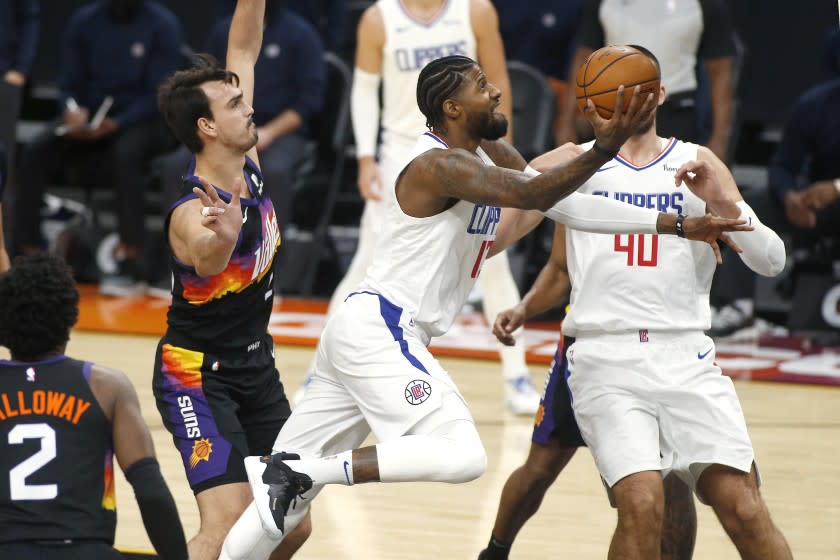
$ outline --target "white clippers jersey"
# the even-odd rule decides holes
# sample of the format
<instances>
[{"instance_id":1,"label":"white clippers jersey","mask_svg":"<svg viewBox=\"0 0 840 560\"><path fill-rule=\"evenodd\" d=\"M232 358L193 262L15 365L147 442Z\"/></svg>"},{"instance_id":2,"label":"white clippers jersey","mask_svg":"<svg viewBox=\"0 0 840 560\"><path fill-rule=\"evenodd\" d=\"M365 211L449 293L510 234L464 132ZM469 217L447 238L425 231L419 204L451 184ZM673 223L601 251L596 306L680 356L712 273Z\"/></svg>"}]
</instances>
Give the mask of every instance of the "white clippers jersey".
<instances>
[{"instance_id":1,"label":"white clippers jersey","mask_svg":"<svg viewBox=\"0 0 840 560\"><path fill-rule=\"evenodd\" d=\"M383 104L381 116L383 131L383 144L402 143L407 150L413 146L418 136L426 130L425 119L417 106L416 89L420 72L430 61L450 55L464 55L476 60L476 42L470 22L469 11L470 0L446 0L437 15L427 24L413 18L407 11L400 0L379 0L377 4L382 13L385 30L385 39L382 68Z\"/></svg>"},{"instance_id":2,"label":"white clippers jersey","mask_svg":"<svg viewBox=\"0 0 840 560\"><path fill-rule=\"evenodd\" d=\"M490 248L493 243L501 214L500 207L487 206L461 200L450 208L434 216L419 218L406 215L398 203L389 205L379 238L373 262L368 269L366 278L359 290L369 289L378 293L410 314L414 323L428 338L441 335L447 332L467 298ZM412 158L434 148L449 148L444 142L428 131L418 139ZM487 166L495 164L479 147L478 155Z\"/></svg>"},{"instance_id":3,"label":"white clippers jersey","mask_svg":"<svg viewBox=\"0 0 840 560\"><path fill-rule=\"evenodd\" d=\"M629 234L612 235L587 233L567 228L566 240L567 264L572 285L571 310L563 323L563 333L572 336L644 329L677 331L709 329L710 325L709 293L716 262L712 249L705 243L681 239L673 235ZM705 215L705 203L685 186L674 186L674 175L683 163L697 158L698 145L672 139L664 140L662 153L649 164L638 167L618 156L601 167L578 191L585 194L603 196L669 213L679 213L689 216Z\"/></svg>"}]
</instances>

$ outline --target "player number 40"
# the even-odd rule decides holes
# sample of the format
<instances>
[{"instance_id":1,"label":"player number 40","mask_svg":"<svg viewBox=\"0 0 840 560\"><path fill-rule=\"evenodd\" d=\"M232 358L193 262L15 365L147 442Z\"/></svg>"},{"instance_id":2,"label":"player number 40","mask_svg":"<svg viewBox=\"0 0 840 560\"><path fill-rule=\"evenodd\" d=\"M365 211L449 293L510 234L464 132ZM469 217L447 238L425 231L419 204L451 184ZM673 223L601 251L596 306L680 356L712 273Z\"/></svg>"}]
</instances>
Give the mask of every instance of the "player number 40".
<instances>
[{"instance_id":1,"label":"player number 40","mask_svg":"<svg viewBox=\"0 0 840 560\"><path fill-rule=\"evenodd\" d=\"M627 254L627 266L634 266L653 267L657 266L658 256L658 234L653 234L649 235L643 234L616 234L614 242L614 251Z\"/></svg>"}]
</instances>

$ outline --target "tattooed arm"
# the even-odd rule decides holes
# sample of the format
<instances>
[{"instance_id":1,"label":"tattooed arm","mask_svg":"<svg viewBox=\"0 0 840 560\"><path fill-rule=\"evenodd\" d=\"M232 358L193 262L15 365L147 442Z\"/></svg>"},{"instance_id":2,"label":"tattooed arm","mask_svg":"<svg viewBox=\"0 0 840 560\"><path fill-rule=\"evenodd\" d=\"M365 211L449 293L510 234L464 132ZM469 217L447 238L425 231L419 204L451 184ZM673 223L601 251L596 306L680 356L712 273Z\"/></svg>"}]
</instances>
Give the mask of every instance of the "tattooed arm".
<instances>
[{"instance_id":1,"label":"tattooed arm","mask_svg":"<svg viewBox=\"0 0 840 560\"><path fill-rule=\"evenodd\" d=\"M407 167L397 186L397 197L404 211L411 215L418 217L433 215L452 205L452 200L465 200L476 203L513 208L547 210L559 200L573 192L609 158L592 150L571 161L555 167L536 177L529 176L521 171L485 165L477 155L468 151L456 148L444 150L438 149L430 150L419 156Z\"/></svg>"}]
</instances>

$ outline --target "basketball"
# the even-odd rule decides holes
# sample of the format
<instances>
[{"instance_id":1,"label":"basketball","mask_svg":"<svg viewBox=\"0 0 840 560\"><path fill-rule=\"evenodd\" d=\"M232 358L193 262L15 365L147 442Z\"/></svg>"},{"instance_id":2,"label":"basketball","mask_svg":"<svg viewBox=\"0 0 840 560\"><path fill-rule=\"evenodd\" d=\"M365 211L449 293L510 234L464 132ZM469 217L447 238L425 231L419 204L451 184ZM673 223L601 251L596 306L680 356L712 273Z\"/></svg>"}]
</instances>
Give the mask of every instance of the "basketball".
<instances>
[{"instance_id":1,"label":"basketball","mask_svg":"<svg viewBox=\"0 0 840 560\"><path fill-rule=\"evenodd\" d=\"M577 71L575 87L577 103L582 112L586 105L586 100L591 99L600 115L605 118L610 118L614 112L617 90L620 85L625 85L624 108L628 106L634 87L640 84L642 96L650 92L658 95L660 84L659 73L654 61L641 52L630 46L605 46L590 55Z\"/></svg>"}]
</instances>

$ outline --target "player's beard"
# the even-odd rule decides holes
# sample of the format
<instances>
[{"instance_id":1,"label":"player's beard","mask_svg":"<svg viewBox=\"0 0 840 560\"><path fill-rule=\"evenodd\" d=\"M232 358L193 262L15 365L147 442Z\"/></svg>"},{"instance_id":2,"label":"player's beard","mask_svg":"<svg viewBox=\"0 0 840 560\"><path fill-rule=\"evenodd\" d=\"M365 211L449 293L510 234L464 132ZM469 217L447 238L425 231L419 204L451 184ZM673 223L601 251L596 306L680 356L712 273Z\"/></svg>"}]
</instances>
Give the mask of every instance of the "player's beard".
<instances>
[{"instance_id":1,"label":"player's beard","mask_svg":"<svg viewBox=\"0 0 840 560\"><path fill-rule=\"evenodd\" d=\"M242 148L246 152L252 148L257 144L258 140L258 131L256 126L254 125L251 131L251 125L249 125L248 135L249 133L248 139L246 143Z\"/></svg>"},{"instance_id":2,"label":"player's beard","mask_svg":"<svg viewBox=\"0 0 840 560\"><path fill-rule=\"evenodd\" d=\"M501 113L489 111L478 113L470 113L467 118L467 124L471 133L483 139L490 140L496 140L503 137L507 132L508 126L508 122L505 116Z\"/></svg>"},{"instance_id":3,"label":"player's beard","mask_svg":"<svg viewBox=\"0 0 840 560\"><path fill-rule=\"evenodd\" d=\"M656 124L655 111L651 116L647 122L641 123L639 127L633 136L642 136L649 132Z\"/></svg>"}]
</instances>

